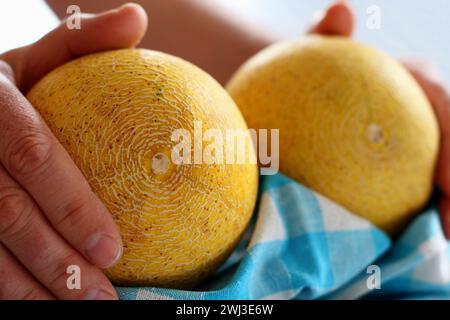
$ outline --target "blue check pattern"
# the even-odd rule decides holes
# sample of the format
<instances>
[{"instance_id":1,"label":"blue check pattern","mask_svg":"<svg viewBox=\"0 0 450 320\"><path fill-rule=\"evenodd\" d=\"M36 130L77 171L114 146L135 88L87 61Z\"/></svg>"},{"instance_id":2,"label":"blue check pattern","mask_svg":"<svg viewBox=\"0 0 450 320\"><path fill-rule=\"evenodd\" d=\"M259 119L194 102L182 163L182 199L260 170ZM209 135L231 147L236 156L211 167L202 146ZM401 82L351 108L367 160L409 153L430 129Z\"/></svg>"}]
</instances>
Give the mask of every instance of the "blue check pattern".
<instances>
[{"instance_id":1,"label":"blue check pattern","mask_svg":"<svg viewBox=\"0 0 450 320\"><path fill-rule=\"evenodd\" d=\"M334 202L281 174L261 177L258 209L244 238L226 262L204 286L196 291L191 291L144 287L117 287L120 299L193 299L198 300L221 299L388 299L450 299L450 247L443 235L437 211L431 207L418 216L394 242L382 231L367 221L351 213ZM378 285L373 285L377 279L382 280ZM374 272L371 265L379 270Z\"/></svg>"}]
</instances>

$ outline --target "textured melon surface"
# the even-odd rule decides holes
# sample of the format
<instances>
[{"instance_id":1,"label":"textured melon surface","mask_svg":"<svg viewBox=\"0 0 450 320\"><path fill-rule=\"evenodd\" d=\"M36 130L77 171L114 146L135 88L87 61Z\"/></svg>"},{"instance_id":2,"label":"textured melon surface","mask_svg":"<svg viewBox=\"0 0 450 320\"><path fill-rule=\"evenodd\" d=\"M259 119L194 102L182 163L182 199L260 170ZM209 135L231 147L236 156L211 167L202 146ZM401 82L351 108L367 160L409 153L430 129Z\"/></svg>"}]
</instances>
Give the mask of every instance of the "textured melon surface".
<instances>
[{"instance_id":1,"label":"textured melon surface","mask_svg":"<svg viewBox=\"0 0 450 320\"><path fill-rule=\"evenodd\" d=\"M368 219L386 231L395 232L418 210L426 203L432 188L433 173L439 144L438 129L432 109L420 87L403 67L385 54L347 39L336 37L310 36L298 41L279 43L264 50L252 58L239 69L226 87L241 110L250 128L280 128L280 167L281 171L336 201L350 210Z\"/></svg>"},{"instance_id":2,"label":"textured melon surface","mask_svg":"<svg viewBox=\"0 0 450 320\"><path fill-rule=\"evenodd\" d=\"M119 225L125 246L123 258L116 266L105 272L118 285L139 285L188 288L197 284L214 271L232 251L249 222L255 204L257 189L257 167L253 164L215 164L177 165L170 161L172 148L180 142L170 140L174 129L186 129L193 135L194 121L201 121L204 129L247 129L246 125L237 107L223 88L207 74L184 60L155 51L125 49L86 56L68 63L48 74L29 92L28 97L87 178L94 191L105 203Z\"/></svg>"}]
</instances>

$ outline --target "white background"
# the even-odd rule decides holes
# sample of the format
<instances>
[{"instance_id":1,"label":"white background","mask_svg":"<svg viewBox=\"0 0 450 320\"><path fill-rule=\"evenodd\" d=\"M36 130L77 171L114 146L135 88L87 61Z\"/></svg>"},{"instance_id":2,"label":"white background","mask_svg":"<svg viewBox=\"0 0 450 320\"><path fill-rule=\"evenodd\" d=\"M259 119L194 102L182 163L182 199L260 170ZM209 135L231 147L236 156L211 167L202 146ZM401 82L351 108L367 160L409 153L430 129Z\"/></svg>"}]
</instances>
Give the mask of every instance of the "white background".
<instances>
[{"instance_id":1,"label":"white background","mask_svg":"<svg viewBox=\"0 0 450 320\"><path fill-rule=\"evenodd\" d=\"M435 62L442 70L446 78L450 80L450 1L446 0L352 0L358 18L357 39L378 47L396 56L417 56L426 57ZM309 23L314 13L326 7L330 0L209 0L221 2L226 9L235 11L237 18L252 20L285 36L293 38L300 34ZM0 0L0 52L29 43L36 40L57 24L57 19L41 0ZM381 10L381 30L370 30L366 27L367 15L366 10L371 5L377 5ZM108 1L106 0L91 0L95 1Z\"/></svg>"}]
</instances>

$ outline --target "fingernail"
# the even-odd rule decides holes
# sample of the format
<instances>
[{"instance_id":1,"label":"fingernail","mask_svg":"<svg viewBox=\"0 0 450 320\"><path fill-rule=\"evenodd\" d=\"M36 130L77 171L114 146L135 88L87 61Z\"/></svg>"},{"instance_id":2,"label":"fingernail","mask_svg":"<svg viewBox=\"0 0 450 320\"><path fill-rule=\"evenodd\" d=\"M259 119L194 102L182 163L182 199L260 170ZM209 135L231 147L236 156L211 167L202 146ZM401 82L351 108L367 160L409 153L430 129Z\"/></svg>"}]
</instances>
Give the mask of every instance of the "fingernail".
<instances>
[{"instance_id":1,"label":"fingernail","mask_svg":"<svg viewBox=\"0 0 450 320\"><path fill-rule=\"evenodd\" d=\"M117 297L108 292L104 290L98 289L92 289L85 295L84 300L118 300Z\"/></svg>"},{"instance_id":2,"label":"fingernail","mask_svg":"<svg viewBox=\"0 0 450 320\"><path fill-rule=\"evenodd\" d=\"M122 245L116 240L108 235L101 233L97 233L92 236L86 243L86 254L91 261L96 265L102 268L106 268L110 267L116 263L120 259L122 255Z\"/></svg>"}]
</instances>

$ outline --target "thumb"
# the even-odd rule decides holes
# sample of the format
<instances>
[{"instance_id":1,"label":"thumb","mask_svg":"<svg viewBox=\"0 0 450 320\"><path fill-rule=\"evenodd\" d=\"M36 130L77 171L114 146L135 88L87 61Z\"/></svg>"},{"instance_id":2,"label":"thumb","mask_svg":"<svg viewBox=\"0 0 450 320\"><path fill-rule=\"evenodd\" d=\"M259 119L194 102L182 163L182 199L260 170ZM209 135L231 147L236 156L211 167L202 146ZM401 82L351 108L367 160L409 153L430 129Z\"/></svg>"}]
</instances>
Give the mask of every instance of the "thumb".
<instances>
[{"instance_id":1,"label":"thumb","mask_svg":"<svg viewBox=\"0 0 450 320\"><path fill-rule=\"evenodd\" d=\"M308 33L315 33L327 35L337 35L349 37L351 36L354 30L354 14L350 5L346 0L339 0L329 7L326 12L320 15L316 20L317 20L308 31Z\"/></svg>"},{"instance_id":2,"label":"thumb","mask_svg":"<svg viewBox=\"0 0 450 320\"><path fill-rule=\"evenodd\" d=\"M145 33L147 26L147 16L143 8L135 4L127 4L119 8L95 15L81 15L81 29L69 29L64 21L55 29L33 44L4 53L0 58L10 65L15 76L17 87L23 92L29 91L32 85L50 71L68 61L79 56L95 52L134 46L139 42Z\"/></svg>"}]
</instances>

